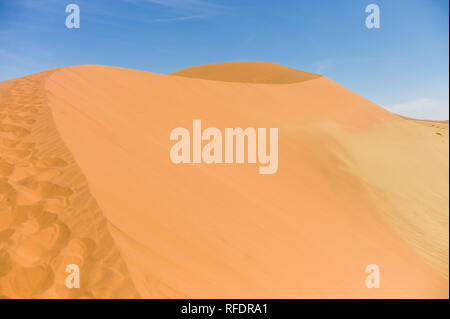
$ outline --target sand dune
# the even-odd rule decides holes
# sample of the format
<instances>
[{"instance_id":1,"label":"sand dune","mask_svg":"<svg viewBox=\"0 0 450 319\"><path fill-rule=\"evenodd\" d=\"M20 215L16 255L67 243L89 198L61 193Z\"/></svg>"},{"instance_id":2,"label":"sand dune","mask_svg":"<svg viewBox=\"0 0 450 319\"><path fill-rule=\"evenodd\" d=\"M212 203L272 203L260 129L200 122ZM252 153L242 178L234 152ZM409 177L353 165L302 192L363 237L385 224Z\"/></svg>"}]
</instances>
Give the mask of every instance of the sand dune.
<instances>
[{"instance_id":1,"label":"sand dune","mask_svg":"<svg viewBox=\"0 0 450 319\"><path fill-rule=\"evenodd\" d=\"M187 68L171 73L171 75L210 80L230 82L247 83L285 84L290 83L296 83L311 80L320 77L319 75L298 70L273 63L263 62L227 62L223 63L219 63L196 66Z\"/></svg>"},{"instance_id":2,"label":"sand dune","mask_svg":"<svg viewBox=\"0 0 450 319\"><path fill-rule=\"evenodd\" d=\"M7 297L70 297L93 298L124 297L162 298L448 298L448 174L449 152L448 123L421 123L394 115L326 78L268 63L237 63L195 67L166 75L102 66L80 66L57 69L0 84L1 155L0 170L0 295ZM195 164L175 165L169 159L171 129L178 127L191 128L193 119L200 119L207 127L279 127L279 168L275 175L259 175L255 164ZM82 289L65 289L63 266L68 263L82 264ZM365 267L369 264L380 265L381 286L378 290L365 287Z\"/></svg>"}]
</instances>

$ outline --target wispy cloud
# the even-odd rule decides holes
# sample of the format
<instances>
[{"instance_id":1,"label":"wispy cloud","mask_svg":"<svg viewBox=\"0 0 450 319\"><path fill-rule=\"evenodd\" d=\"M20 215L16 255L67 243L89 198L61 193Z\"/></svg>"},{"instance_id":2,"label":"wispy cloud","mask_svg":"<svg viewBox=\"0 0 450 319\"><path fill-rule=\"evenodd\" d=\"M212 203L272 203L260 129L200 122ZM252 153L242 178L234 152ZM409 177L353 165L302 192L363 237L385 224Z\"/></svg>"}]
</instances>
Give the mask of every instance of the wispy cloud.
<instances>
[{"instance_id":1,"label":"wispy cloud","mask_svg":"<svg viewBox=\"0 0 450 319\"><path fill-rule=\"evenodd\" d=\"M205 16L199 15L193 15L189 16L182 16L170 18L163 18L147 19L146 22L154 23L163 22L169 22L184 21L195 20L205 18Z\"/></svg>"},{"instance_id":2,"label":"wispy cloud","mask_svg":"<svg viewBox=\"0 0 450 319\"><path fill-rule=\"evenodd\" d=\"M131 11L126 13L114 11L109 6L102 2L98 3L85 0L78 0L73 2L80 5L84 14L91 18L92 15L113 17L121 19L128 19L148 23L178 22L204 19L223 14L229 10L230 7L215 3L211 0L121 0L124 2L136 8L136 12ZM61 7L66 5L59 0L17 0L16 4L30 10L39 10L59 14L61 11ZM155 10L155 6L165 9L165 13L159 12L161 16L157 17L151 17L142 13Z\"/></svg>"},{"instance_id":3,"label":"wispy cloud","mask_svg":"<svg viewBox=\"0 0 450 319\"><path fill-rule=\"evenodd\" d=\"M390 106L386 106L386 108L395 113L405 116L414 118L429 119L434 119L439 120L448 119L448 102L444 103L440 101L428 98L418 98L420 99L413 100L403 103L394 104Z\"/></svg>"},{"instance_id":4,"label":"wispy cloud","mask_svg":"<svg viewBox=\"0 0 450 319\"><path fill-rule=\"evenodd\" d=\"M154 19L154 22L182 21L206 18L223 14L229 10L229 7L213 2L210 0L123 0L136 5L144 5L146 4L163 6L173 11L178 16L171 18Z\"/></svg>"},{"instance_id":5,"label":"wispy cloud","mask_svg":"<svg viewBox=\"0 0 450 319\"><path fill-rule=\"evenodd\" d=\"M215 5L208 1L204 0L145 0L143 1L154 3L165 6L174 7L188 7L186 6L193 7L208 7L215 6ZM139 0L135 0L133 1L137 1Z\"/></svg>"}]
</instances>

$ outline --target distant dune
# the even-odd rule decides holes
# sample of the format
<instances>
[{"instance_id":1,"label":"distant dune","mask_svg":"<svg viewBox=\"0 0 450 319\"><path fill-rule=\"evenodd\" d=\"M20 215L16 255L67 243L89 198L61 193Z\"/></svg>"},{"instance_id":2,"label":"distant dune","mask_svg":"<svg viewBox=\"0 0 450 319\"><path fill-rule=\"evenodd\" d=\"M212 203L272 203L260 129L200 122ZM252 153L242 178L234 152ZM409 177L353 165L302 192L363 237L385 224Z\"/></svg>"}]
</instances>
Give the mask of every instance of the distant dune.
<instances>
[{"instance_id":1,"label":"distant dune","mask_svg":"<svg viewBox=\"0 0 450 319\"><path fill-rule=\"evenodd\" d=\"M164 75L112 67L90 65L61 68L0 83L0 296L7 298L110 298L448 298L449 123L430 122L426 125L400 117L385 110L325 77L263 62L243 62L199 66ZM192 128L193 119L200 119L205 127L279 128L279 168L275 175L259 175L255 164L173 164L169 158L171 129L178 127ZM65 267L69 262L81 265L81 289L67 289L64 285ZM365 287L366 268L370 263L380 266L381 284L379 290Z\"/></svg>"},{"instance_id":2,"label":"distant dune","mask_svg":"<svg viewBox=\"0 0 450 319\"><path fill-rule=\"evenodd\" d=\"M227 62L223 63L219 63L196 66L184 69L171 73L171 75L210 80L222 81L229 82L271 84L281 84L296 83L311 80L320 77L319 75L298 70L277 64L266 62Z\"/></svg>"}]
</instances>

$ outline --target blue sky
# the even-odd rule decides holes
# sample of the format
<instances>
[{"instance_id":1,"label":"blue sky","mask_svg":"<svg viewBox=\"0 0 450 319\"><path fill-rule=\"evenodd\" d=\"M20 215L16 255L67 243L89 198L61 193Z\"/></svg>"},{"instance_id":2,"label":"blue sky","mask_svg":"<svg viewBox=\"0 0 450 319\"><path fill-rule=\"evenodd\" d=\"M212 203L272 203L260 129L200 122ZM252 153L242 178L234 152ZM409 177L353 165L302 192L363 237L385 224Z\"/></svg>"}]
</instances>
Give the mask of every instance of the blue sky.
<instances>
[{"instance_id":1,"label":"blue sky","mask_svg":"<svg viewBox=\"0 0 450 319\"><path fill-rule=\"evenodd\" d=\"M83 64L97 64L118 66L160 73L169 73L188 66L225 61L270 61L303 70L322 74L380 105L398 113L415 117L433 119L449 119L449 0L276 0L32 0L0 0L0 81L56 67ZM81 29L67 29L65 25L66 15L65 8L70 2L79 5L81 13ZM372 3L380 6L381 29L369 29L365 27L366 6Z\"/></svg>"}]
</instances>

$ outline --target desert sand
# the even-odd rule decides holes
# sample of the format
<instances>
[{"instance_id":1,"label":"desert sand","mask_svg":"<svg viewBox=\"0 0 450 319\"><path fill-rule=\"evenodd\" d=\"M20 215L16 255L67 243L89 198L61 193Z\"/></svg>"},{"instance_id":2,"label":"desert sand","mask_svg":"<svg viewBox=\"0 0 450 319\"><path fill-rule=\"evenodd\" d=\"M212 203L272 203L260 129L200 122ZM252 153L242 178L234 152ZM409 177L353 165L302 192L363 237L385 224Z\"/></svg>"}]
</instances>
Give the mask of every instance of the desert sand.
<instances>
[{"instance_id":1,"label":"desert sand","mask_svg":"<svg viewBox=\"0 0 450 319\"><path fill-rule=\"evenodd\" d=\"M449 186L449 123L406 119L391 113L325 77L263 62L208 65L190 68L166 75L113 67L90 65L60 68L0 83L0 295L4 298L448 298ZM173 164L169 159L171 129L178 127L191 127L193 119L200 119L207 127L275 127L279 129L279 165L276 175L258 175L255 164ZM71 262L81 266L81 289L68 289L64 284L65 266ZM365 286L366 268L370 263L380 266L380 289L369 289Z\"/></svg>"}]
</instances>

